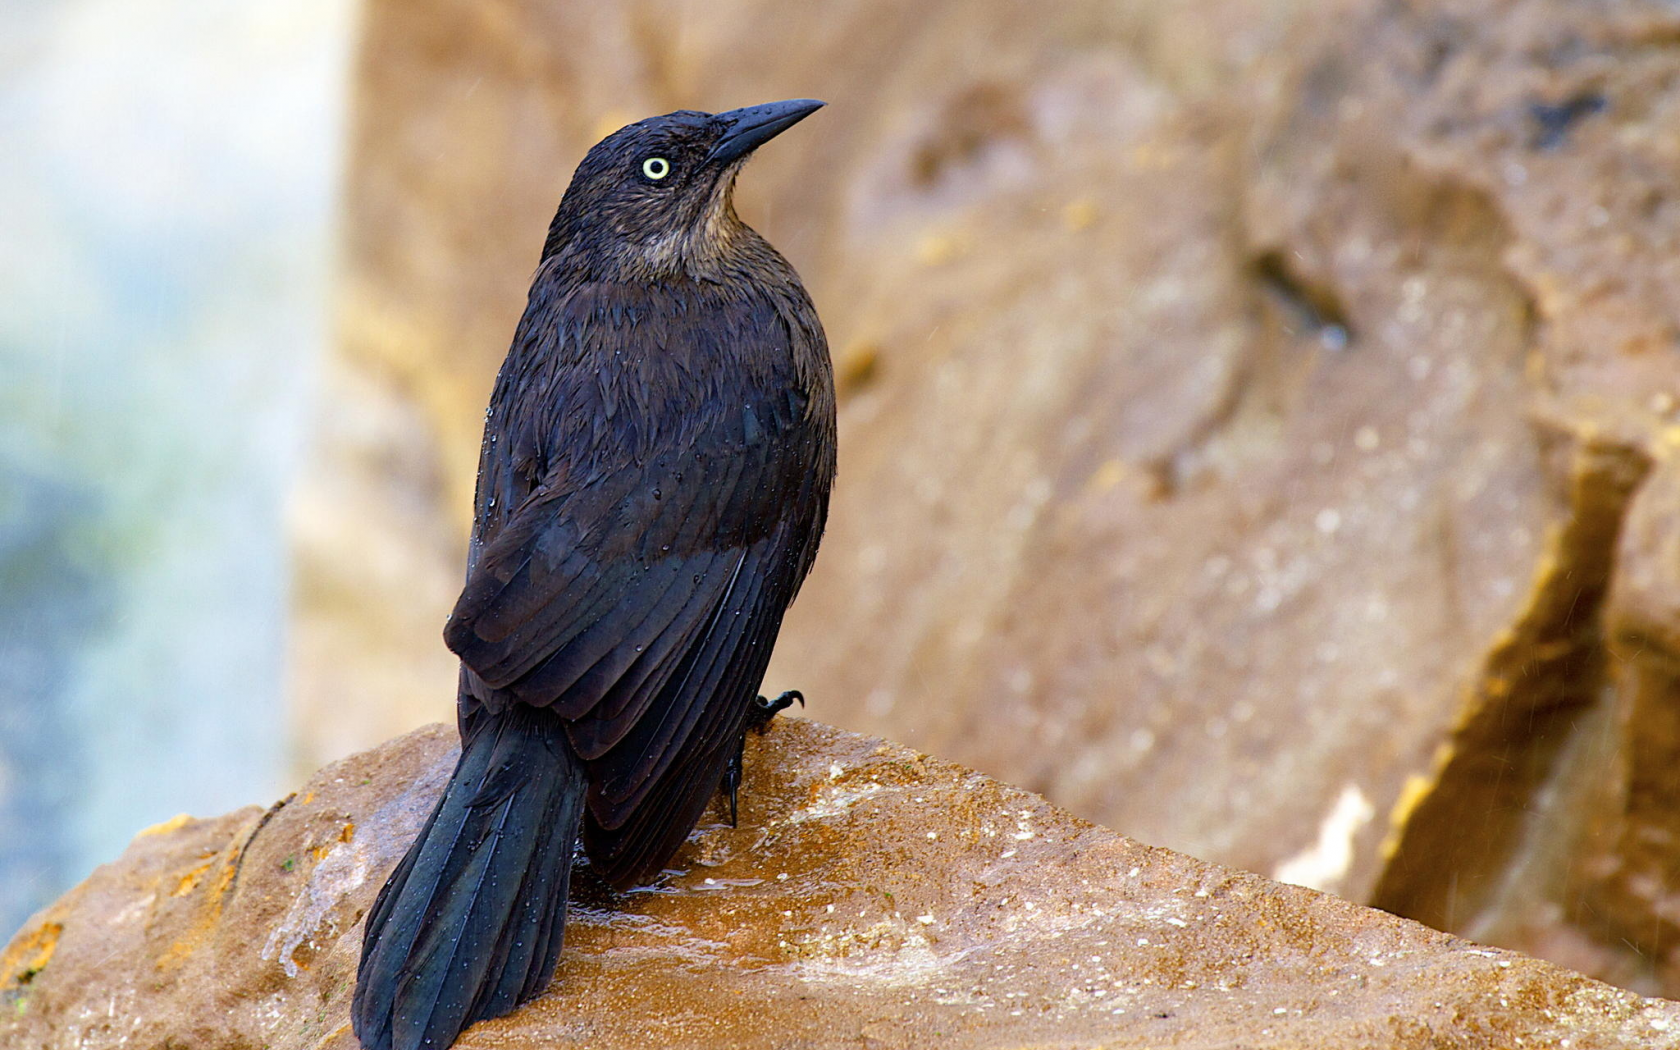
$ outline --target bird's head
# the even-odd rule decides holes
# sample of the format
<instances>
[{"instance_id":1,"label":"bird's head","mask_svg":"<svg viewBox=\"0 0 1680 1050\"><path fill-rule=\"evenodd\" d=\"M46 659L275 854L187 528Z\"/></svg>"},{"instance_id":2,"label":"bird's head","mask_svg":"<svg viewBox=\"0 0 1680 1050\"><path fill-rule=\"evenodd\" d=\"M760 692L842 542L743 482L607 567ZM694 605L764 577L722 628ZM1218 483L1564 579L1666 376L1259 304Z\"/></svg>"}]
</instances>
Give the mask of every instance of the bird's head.
<instances>
[{"instance_id":1,"label":"bird's head","mask_svg":"<svg viewBox=\"0 0 1680 1050\"><path fill-rule=\"evenodd\" d=\"M551 226L543 258L563 253L579 264L597 272L646 277L705 272L725 256L743 227L733 212L732 195L736 175L754 149L824 105L817 100L797 99L752 106L715 114L684 110L645 119L616 131L594 146L578 166Z\"/></svg>"}]
</instances>

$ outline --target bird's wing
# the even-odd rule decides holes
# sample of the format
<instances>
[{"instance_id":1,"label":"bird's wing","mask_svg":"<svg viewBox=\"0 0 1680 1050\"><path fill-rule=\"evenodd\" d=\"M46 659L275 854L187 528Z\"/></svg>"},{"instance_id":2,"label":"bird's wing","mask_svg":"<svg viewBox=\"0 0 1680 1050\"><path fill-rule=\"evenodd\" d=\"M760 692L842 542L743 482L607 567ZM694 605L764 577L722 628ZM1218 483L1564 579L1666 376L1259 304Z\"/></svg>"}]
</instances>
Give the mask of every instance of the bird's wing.
<instances>
[{"instance_id":1,"label":"bird's wing","mask_svg":"<svg viewBox=\"0 0 1680 1050\"><path fill-rule=\"evenodd\" d=\"M601 877L626 887L655 874L696 823L717 788L722 771L736 751L750 702L762 678L782 617L802 574L791 536L783 536L750 553L737 591L728 597L711 629L715 638L691 650L680 669L653 701L652 710L662 715L640 719L620 743L590 766L590 800L583 829L586 850ZM709 695L725 702L695 703L684 699Z\"/></svg>"},{"instance_id":2,"label":"bird's wing","mask_svg":"<svg viewBox=\"0 0 1680 1050\"><path fill-rule=\"evenodd\" d=\"M830 473L822 466L806 471L788 505L801 511L781 518L774 533L748 549L736 586L727 595L703 642L694 646L650 703L650 716L639 719L617 745L590 764L590 797L584 825L584 844L598 873L617 886L629 886L654 874L692 829L716 789L724 767L735 754L751 700L761 682L783 615L812 563L825 519ZM713 702L693 702L711 696Z\"/></svg>"},{"instance_id":3,"label":"bird's wing","mask_svg":"<svg viewBox=\"0 0 1680 1050\"><path fill-rule=\"evenodd\" d=\"M539 488L480 552L444 633L448 645L485 684L515 700L552 709L568 719L589 714L636 659L648 651L660 652L704 622L721 601L741 561L740 550L697 543L665 552L646 542L643 528L657 529L659 522L635 523L633 507L642 502L635 479L611 476L585 490L555 495ZM730 471L691 464L687 473L698 481L655 502L669 529L697 510L691 503L717 473L725 485Z\"/></svg>"}]
</instances>

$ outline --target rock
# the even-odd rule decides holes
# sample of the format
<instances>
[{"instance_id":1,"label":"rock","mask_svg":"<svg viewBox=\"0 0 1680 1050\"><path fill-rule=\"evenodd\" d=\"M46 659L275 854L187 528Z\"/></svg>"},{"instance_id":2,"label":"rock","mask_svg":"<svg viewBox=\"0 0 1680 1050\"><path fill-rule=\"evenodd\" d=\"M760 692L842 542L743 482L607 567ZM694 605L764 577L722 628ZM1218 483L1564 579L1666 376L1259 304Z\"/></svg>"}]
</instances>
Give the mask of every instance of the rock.
<instances>
[{"instance_id":1,"label":"rock","mask_svg":"<svg viewBox=\"0 0 1680 1050\"><path fill-rule=\"evenodd\" d=\"M453 688L436 634L457 584L481 410L557 195L578 155L601 131L641 113L809 94L834 103L742 180L742 208L805 273L830 329L843 389L840 479L825 553L787 623L768 685L806 687L818 716L948 755L1139 837L1561 959L1642 988L1680 991L1667 891L1680 867L1673 817L1669 638L1680 638L1680 580L1661 560L1680 526L1664 476L1680 443L1680 49L1673 5L1467 0L1026 4L841 0L812 11L750 0L694 7L649 0L579 8L515 0L488 17L470 4L375 2L368 9L350 195L349 273L333 420L373 421L323 446L303 550L301 725L322 755L419 717ZM331 718L346 667L373 697L358 728Z\"/></svg>"},{"instance_id":2,"label":"rock","mask_svg":"<svg viewBox=\"0 0 1680 1050\"><path fill-rule=\"evenodd\" d=\"M1573 1048L1671 1046L1680 1026L1680 1004L1638 997L1511 952L1489 949L1339 899L1142 845L1072 817L1038 797L912 750L801 720L782 720L751 745L741 827L704 824L657 886L619 896L581 874L559 977L546 994L515 1014L473 1028L460 1047L913 1047L1406 1047L1556 1045L1565 1037ZM453 731L436 725L324 769L300 791L264 811L252 807L206 821L183 817L140 833L126 853L30 921L0 956L0 1042L9 1047L198 1047L353 1050L347 1018L363 915L440 791L455 756Z\"/></svg>"},{"instance_id":3,"label":"rock","mask_svg":"<svg viewBox=\"0 0 1680 1050\"><path fill-rule=\"evenodd\" d=\"M1614 727L1621 745L1606 760L1615 773L1604 784L1608 796L1599 807L1587 850L1576 864L1588 888L1583 908L1603 933L1637 947L1655 971L1653 985L1667 989L1680 987L1680 853L1673 844L1680 839L1680 714L1673 701L1680 687L1680 462L1666 456L1639 491L1629 511L1618 543L1616 568L1605 612L1616 695Z\"/></svg>"}]
</instances>

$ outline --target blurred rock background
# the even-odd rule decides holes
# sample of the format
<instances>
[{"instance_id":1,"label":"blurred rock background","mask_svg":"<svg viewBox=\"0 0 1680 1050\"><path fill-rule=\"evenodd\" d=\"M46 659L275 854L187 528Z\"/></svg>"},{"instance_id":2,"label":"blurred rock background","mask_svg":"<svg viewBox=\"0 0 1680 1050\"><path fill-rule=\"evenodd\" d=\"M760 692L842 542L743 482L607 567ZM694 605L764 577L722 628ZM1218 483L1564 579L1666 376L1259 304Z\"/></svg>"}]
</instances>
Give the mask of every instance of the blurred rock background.
<instances>
[{"instance_id":1,"label":"blurred rock background","mask_svg":"<svg viewBox=\"0 0 1680 1050\"><path fill-rule=\"evenodd\" d=\"M843 388L841 477L826 549L785 630L767 686L804 688L813 717L894 738L1015 782L1136 838L1341 894L1651 992L1680 993L1680 707L1680 9L1657 0L1193 0L1177 3L728 3L367 0L354 67L333 346L322 368L290 508L290 776L450 712L454 672L438 634L459 582L482 408L561 190L582 151L605 132L648 113L815 95L832 106L754 162L740 186L740 209L799 266L826 320ZM54 584L58 643L80 652L113 616L106 571L31 539ZM292 467L253 449L232 398L215 454L257 485L268 508ZM307 386L307 354L263 353L263 412ZM18 536L66 537L86 513L72 492L24 501L46 523ZM280 634L264 625L275 663L243 665L247 717L271 717ZM280 590L246 571L233 591L269 609ZM181 686L146 684L157 703L182 703ZM275 543L255 563L287 571ZM178 645L183 627L147 628ZM215 537L240 530L199 516Z\"/></svg>"}]
</instances>

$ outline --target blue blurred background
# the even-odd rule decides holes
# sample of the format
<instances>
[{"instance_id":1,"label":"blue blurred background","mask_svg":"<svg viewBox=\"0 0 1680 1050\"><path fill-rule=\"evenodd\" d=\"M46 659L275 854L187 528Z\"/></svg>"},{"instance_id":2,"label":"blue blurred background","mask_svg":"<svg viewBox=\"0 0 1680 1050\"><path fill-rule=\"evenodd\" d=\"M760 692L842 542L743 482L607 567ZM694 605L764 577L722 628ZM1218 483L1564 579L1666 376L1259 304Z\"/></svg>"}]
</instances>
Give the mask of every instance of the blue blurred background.
<instances>
[{"instance_id":1,"label":"blue blurred background","mask_svg":"<svg viewBox=\"0 0 1680 1050\"><path fill-rule=\"evenodd\" d=\"M324 297L332 256L331 220L341 160L352 8L347 0L238 4L200 0L11 0L0 13L0 435L0 930L8 931L96 864L113 858L138 828L182 812L208 814L273 797L283 784L286 551L282 496L298 464L312 381L327 333Z\"/></svg>"}]
</instances>

